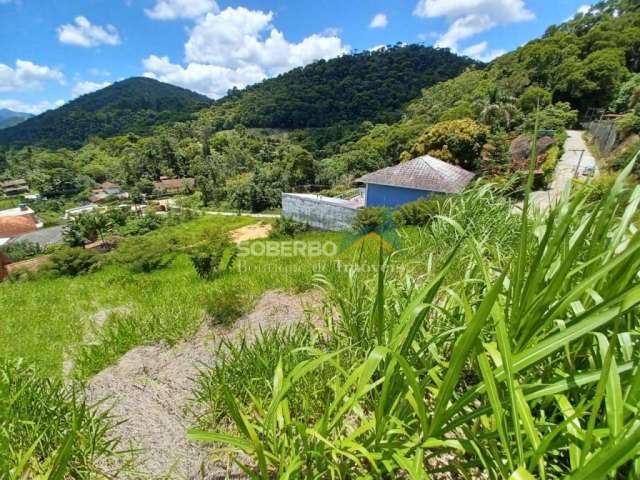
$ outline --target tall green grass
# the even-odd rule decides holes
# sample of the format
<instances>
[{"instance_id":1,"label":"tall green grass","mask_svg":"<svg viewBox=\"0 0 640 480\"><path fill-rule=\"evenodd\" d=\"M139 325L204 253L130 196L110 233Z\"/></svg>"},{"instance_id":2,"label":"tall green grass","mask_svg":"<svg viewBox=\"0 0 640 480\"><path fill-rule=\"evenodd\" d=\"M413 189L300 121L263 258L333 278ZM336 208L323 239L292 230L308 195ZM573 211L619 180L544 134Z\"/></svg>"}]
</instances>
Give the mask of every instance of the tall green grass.
<instances>
[{"instance_id":1,"label":"tall green grass","mask_svg":"<svg viewBox=\"0 0 640 480\"><path fill-rule=\"evenodd\" d=\"M115 455L116 440L108 436L113 424L108 413L98 413L94 405L89 405L83 398L82 392L57 380L46 379L35 369L20 361L0 362L0 479L26 479L59 480L70 478L108 478L101 470L100 465Z\"/></svg>"},{"instance_id":2,"label":"tall green grass","mask_svg":"<svg viewBox=\"0 0 640 480\"><path fill-rule=\"evenodd\" d=\"M640 234L632 222L640 201L640 186L625 196L625 179L633 165L629 165L603 200L590 204L584 191L565 197L546 219L530 218L527 205L517 225L515 242L506 229L507 242L477 234L477 226L456 222L457 243L447 243L450 254L444 261L428 263L423 279L392 273L395 256L381 257L378 279L364 278L354 269L349 290L327 279L321 280L340 316L326 315L332 339L325 344L300 342L309 358L291 361L293 349L286 349L268 372L269 395L249 384L239 392L240 373L229 379L219 375L219 399L231 428L222 423L214 432L193 430L192 439L220 443L251 456L252 461L241 465L251 478L426 478L444 471L467 479L482 474L490 478L640 478L640 375L638 349ZM299 402L304 392L325 392L320 402ZM245 354L247 373L256 367L257 358ZM496 224L514 225L510 214L496 218ZM432 229L453 225L452 219L443 218Z\"/></svg>"}]
</instances>

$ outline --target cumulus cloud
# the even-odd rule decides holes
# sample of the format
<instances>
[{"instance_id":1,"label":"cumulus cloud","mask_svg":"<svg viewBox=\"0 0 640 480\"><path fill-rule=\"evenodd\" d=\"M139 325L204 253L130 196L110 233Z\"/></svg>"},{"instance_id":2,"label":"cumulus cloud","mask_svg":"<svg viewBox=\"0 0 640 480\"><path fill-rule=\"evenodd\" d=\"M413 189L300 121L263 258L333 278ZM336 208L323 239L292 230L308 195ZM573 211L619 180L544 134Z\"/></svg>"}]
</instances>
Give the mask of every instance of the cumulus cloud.
<instances>
[{"instance_id":1,"label":"cumulus cloud","mask_svg":"<svg viewBox=\"0 0 640 480\"><path fill-rule=\"evenodd\" d=\"M472 45L466 48L462 52L462 54L472 58L474 58L483 62L489 62L498 57L506 53L506 51L502 49L489 49L488 42L484 41L479 43Z\"/></svg>"},{"instance_id":2,"label":"cumulus cloud","mask_svg":"<svg viewBox=\"0 0 640 480\"><path fill-rule=\"evenodd\" d=\"M111 85L111 82L107 81L103 82L81 81L76 83L72 88L72 93L73 97L77 97L86 94L96 91Z\"/></svg>"},{"instance_id":3,"label":"cumulus cloud","mask_svg":"<svg viewBox=\"0 0 640 480\"><path fill-rule=\"evenodd\" d=\"M436 41L436 46L456 50L461 41L500 25L533 20L535 17L534 13L527 8L523 0L458 0L454 2L449 0L419 0L414 12L417 17L432 18L445 17L449 22L449 29Z\"/></svg>"},{"instance_id":4,"label":"cumulus cloud","mask_svg":"<svg viewBox=\"0 0 640 480\"><path fill-rule=\"evenodd\" d=\"M592 8L592 6L590 5L583 5L578 8L577 13L580 14L585 15L591 12Z\"/></svg>"},{"instance_id":5,"label":"cumulus cloud","mask_svg":"<svg viewBox=\"0 0 640 480\"><path fill-rule=\"evenodd\" d=\"M57 30L59 42L67 44L84 47L94 47L102 44L114 46L120 44L120 38L117 29L112 25L101 26L92 24L85 16L79 16L74 19L74 24L67 24L60 26Z\"/></svg>"},{"instance_id":6,"label":"cumulus cloud","mask_svg":"<svg viewBox=\"0 0 640 480\"><path fill-rule=\"evenodd\" d=\"M63 100L51 101L44 101L34 104L32 104L12 99L0 99L0 108L5 108L15 112L28 113L36 115L48 110L60 107L65 103Z\"/></svg>"},{"instance_id":7,"label":"cumulus cloud","mask_svg":"<svg viewBox=\"0 0 640 480\"><path fill-rule=\"evenodd\" d=\"M185 67L172 63L167 56L160 57L152 55L142 61L145 68L145 76L193 90L213 98L219 98L225 95L229 89L234 87L243 88L251 84L256 83L267 78L265 72L260 68L254 65L249 65L234 69L216 65L197 63L190 63Z\"/></svg>"},{"instance_id":8,"label":"cumulus cloud","mask_svg":"<svg viewBox=\"0 0 640 480\"><path fill-rule=\"evenodd\" d=\"M209 13L197 20L195 25L190 31L185 47L186 66L171 63L169 57L153 55L143 61L147 76L193 89L214 98L222 96L232 87L241 88L269 77L312 62L316 60L332 58L348 52L350 48L342 42L335 30L330 30L307 37L298 43L290 43L281 32L272 25L274 13L237 7L226 9L217 13Z\"/></svg>"},{"instance_id":9,"label":"cumulus cloud","mask_svg":"<svg viewBox=\"0 0 640 480\"><path fill-rule=\"evenodd\" d=\"M377 13L372 19L369 25L370 28L385 28L388 24L388 19L387 15L382 13Z\"/></svg>"},{"instance_id":10,"label":"cumulus cloud","mask_svg":"<svg viewBox=\"0 0 640 480\"><path fill-rule=\"evenodd\" d=\"M145 13L151 18L159 20L171 20L179 18L196 18L210 12L218 13L219 9L217 3L213 0L157 0L152 9L145 9Z\"/></svg>"},{"instance_id":11,"label":"cumulus cloud","mask_svg":"<svg viewBox=\"0 0 640 480\"><path fill-rule=\"evenodd\" d=\"M64 76L60 70L46 66L38 65L30 61L22 60L18 59L15 64L15 68L0 63L0 92L15 91L30 91L42 89L42 83L47 80L53 80L64 84Z\"/></svg>"}]
</instances>

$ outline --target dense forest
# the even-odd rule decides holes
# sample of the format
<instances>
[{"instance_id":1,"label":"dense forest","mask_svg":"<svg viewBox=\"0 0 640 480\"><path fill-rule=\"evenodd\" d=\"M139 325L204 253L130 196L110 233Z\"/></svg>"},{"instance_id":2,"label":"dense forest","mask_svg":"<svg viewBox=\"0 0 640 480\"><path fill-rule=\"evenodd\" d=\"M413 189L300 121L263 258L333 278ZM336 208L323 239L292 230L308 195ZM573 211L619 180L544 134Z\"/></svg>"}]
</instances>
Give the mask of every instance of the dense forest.
<instances>
[{"instance_id":1,"label":"dense forest","mask_svg":"<svg viewBox=\"0 0 640 480\"><path fill-rule=\"evenodd\" d=\"M215 129L227 128L240 124L249 127L280 128L291 129L313 127L326 127L340 123L354 123L365 120L384 123L400 120L402 106L420 94L421 89L457 76L468 67L478 64L467 58L458 56L447 50L414 45L405 46L397 45L351 55L346 55L328 61L322 60L302 68L296 69L240 91L234 89L208 112L207 118Z\"/></svg>"},{"instance_id":2,"label":"dense forest","mask_svg":"<svg viewBox=\"0 0 640 480\"><path fill-rule=\"evenodd\" d=\"M319 62L291 72L229 96L194 114L194 119L179 123L155 124L152 136L140 131L119 135L92 136L79 150L51 149L58 143L0 150L0 177L26 176L35 189L52 196L72 193L82 200L96 183L108 179L145 194L159 175L193 176L204 204L225 204L250 211L278 207L282 190L340 192L350 188L353 177L426 153L505 182L521 168L510 153L510 145L531 130L536 116L540 118L542 130L556 143L539 169L552 172L565 129L599 112L609 111L622 114L617 121L620 131L629 136L640 132L640 8L634 0L609 0L563 24L549 28L544 36L483 66L441 50L417 46L400 46ZM116 92L109 89L78 99L91 111L101 112L100 94ZM45 118L45 114L7 132L15 132ZM69 119L62 110L48 113Z\"/></svg>"},{"instance_id":3,"label":"dense forest","mask_svg":"<svg viewBox=\"0 0 640 480\"><path fill-rule=\"evenodd\" d=\"M188 90L147 78L139 77L118 82L94 93L81 96L57 109L48 111L15 127L6 129L0 132L0 144L44 146L48 148L79 148L92 136L99 136L105 138L126 133L134 133L138 135L150 135L156 126L187 120L192 117L193 113L211 104L211 100L206 97Z\"/></svg>"}]
</instances>

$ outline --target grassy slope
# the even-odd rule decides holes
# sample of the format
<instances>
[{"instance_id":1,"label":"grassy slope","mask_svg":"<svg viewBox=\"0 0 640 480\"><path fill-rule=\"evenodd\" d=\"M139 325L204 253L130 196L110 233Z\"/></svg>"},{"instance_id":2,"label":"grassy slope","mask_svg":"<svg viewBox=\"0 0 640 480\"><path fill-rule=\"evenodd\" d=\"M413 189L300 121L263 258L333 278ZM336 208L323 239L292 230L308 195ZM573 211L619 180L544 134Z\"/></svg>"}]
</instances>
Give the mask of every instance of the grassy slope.
<instances>
[{"instance_id":1,"label":"grassy slope","mask_svg":"<svg viewBox=\"0 0 640 480\"><path fill-rule=\"evenodd\" d=\"M123 353L136 344L159 340L176 341L195 332L202 318L203 302L225 288L236 288L241 291L248 308L263 291L274 288L303 289L311 285L316 259L286 258L252 257L250 264L251 271L235 271L220 279L208 282L198 278L188 258L182 255L167 269L147 274L132 274L124 266L110 265L95 273L73 278L44 278L29 282L0 284L0 311L9 312L0 331L0 351L7 357L22 357L34 362L51 375L61 374L64 353L71 350L87 333L91 318L101 310L125 306L130 309L130 316L139 327L128 339L120 338L116 343L133 341L134 345L114 345L106 352L91 356L89 369L95 370L116 359L118 353ZM206 216L184 225L166 228L151 234L177 238L187 244L190 238L196 238L206 227L221 226L229 230L255 222L249 217L216 217ZM334 238L335 234L314 234L305 235L305 239L319 239ZM237 261L237 266L250 265L241 258Z\"/></svg>"}]
</instances>

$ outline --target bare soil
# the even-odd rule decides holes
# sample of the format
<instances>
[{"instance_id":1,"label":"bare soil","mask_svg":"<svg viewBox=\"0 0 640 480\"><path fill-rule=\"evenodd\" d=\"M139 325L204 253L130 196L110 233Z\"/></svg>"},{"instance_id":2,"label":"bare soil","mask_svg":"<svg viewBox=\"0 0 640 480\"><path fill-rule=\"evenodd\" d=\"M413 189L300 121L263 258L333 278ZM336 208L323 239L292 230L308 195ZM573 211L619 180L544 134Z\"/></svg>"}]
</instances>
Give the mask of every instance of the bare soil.
<instances>
[{"instance_id":1,"label":"bare soil","mask_svg":"<svg viewBox=\"0 0 640 480\"><path fill-rule=\"evenodd\" d=\"M87 394L90 400L109 399L99 406L110 411L117 420L125 420L115 428L114 438L119 438L120 450L137 449L135 471L122 474L126 478L166 478L209 479L242 477L240 472L211 460L211 446L187 441L186 431L194 422L189 408L195 378L203 365L210 365L216 360L213 353L221 339L253 338L262 329L292 325L309 317L320 304L320 294L316 291L297 296L278 291L265 293L252 312L240 319L230 329L221 329L204 324L195 338L171 348L164 344L139 347L129 352L115 365L102 371L90 380L87 387ZM104 465L105 470L114 473L124 465L125 456L118 464Z\"/></svg>"},{"instance_id":2,"label":"bare soil","mask_svg":"<svg viewBox=\"0 0 640 480\"><path fill-rule=\"evenodd\" d=\"M237 243L251 240L267 238L272 230L272 225L263 223L259 223L239 228L230 232L232 240Z\"/></svg>"}]
</instances>

